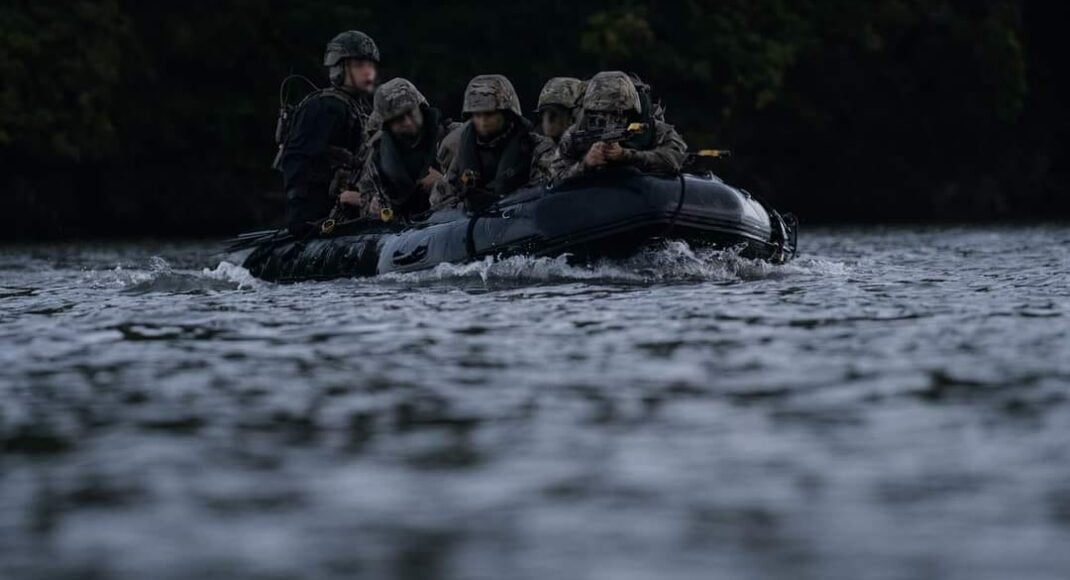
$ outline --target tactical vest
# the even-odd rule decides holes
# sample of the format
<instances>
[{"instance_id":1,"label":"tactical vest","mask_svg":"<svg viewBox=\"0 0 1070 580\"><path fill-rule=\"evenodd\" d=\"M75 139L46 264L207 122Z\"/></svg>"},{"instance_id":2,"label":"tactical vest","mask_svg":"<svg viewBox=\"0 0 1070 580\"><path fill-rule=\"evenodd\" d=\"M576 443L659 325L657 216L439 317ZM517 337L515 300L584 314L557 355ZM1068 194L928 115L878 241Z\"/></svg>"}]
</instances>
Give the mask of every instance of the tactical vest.
<instances>
[{"instance_id":1,"label":"tactical vest","mask_svg":"<svg viewBox=\"0 0 1070 580\"><path fill-rule=\"evenodd\" d=\"M429 168L438 169L436 158L439 128L439 113L437 109L424 107L425 122L420 143L413 149L403 148L387 130L379 132L377 155L372 159L382 179L384 190L392 203L404 204L417 187L417 181L428 173ZM411 155L415 155L419 162L414 172L406 161L412 159Z\"/></svg>"},{"instance_id":2,"label":"tactical vest","mask_svg":"<svg viewBox=\"0 0 1070 580\"><path fill-rule=\"evenodd\" d=\"M305 105L314 99L322 97L335 99L343 103L348 113L347 118L347 133L362 132L369 124L369 119L371 115L370 107L360 99L356 98L336 87L329 87L314 91L302 99L296 106L283 104L280 109L275 135L278 152L272 164L272 169L281 170L281 163L292 126L292 121ZM344 158L359 157L361 151L352 151L338 147L330 147L328 154L332 161L330 165L338 165L335 160L340 160ZM362 140L362 146L367 140L366 138Z\"/></svg>"},{"instance_id":3,"label":"tactical vest","mask_svg":"<svg viewBox=\"0 0 1070 580\"><path fill-rule=\"evenodd\" d=\"M497 152L497 167L483 167L474 126L469 122L464 128L461 136L457 162L462 188L471 202L476 197L499 198L527 184L530 179L530 173L534 144L530 131L530 125L524 118L515 118L513 127L502 137L504 141ZM493 175L485 173L493 170Z\"/></svg>"}]
</instances>

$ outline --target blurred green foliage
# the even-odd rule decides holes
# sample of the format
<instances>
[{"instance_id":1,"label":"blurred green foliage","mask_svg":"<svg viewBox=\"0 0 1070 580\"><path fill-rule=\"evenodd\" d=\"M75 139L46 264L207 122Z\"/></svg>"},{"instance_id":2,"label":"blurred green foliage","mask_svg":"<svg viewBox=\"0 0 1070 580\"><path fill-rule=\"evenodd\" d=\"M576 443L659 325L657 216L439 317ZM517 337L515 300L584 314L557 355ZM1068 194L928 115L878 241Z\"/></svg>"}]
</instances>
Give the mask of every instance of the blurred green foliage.
<instances>
[{"instance_id":1,"label":"blurred green foliage","mask_svg":"<svg viewBox=\"0 0 1070 580\"><path fill-rule=\"evenodd\" d=\"M19 149L34 157L65 160L98 159L115 152L117 136L113 119L117 114L112 105L120 77L120 58L123 46L129 42L129 22L115 1L76 1L68 4L52 3L30 3L0 7L0 77L5 81L0 96L0 147Z\"/></svg>"},{"instance_id":2,"label":"blurred green foliage","mask_svg":"<svg viewBox=\"0 0 1070 580\"><path fill-rule=\"evenodd\" d=\"M448 115L457 116L463 89L471 75L496 71L512 78L529 110L544 80L557 75L588 76L604 68L634 71L653 84L673 121L693 145L731 147L738 157L717 171L813 221L968 219L1067 215L1063 141L1067 126L1056 50L1058 9L1021 0L623 0L612 5L588 0L505 3L475 0L425 4L378 0L357 3L234 0L142 3L129 0L15 1L0 6L0 143L5 234L18 236L212 233L273 222L282 208L277 176L269 171L279 79L293 71L323 82L320 60L324 43L339 30L357 28L374 35L384 54L382 77L409 77Z\"/></svg>"}]
</instances>

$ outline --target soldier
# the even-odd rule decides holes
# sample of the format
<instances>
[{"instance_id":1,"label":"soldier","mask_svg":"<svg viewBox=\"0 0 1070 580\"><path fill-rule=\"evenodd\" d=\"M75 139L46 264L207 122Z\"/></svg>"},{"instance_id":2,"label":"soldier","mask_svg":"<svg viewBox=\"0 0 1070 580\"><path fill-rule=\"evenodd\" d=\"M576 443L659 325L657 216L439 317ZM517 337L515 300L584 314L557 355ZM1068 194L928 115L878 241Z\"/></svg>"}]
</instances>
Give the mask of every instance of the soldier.
<instances>
[{"instance_id":1,"label":"soldier","mask_svg":"<svg viewBox=\"0 0 1070 580\"><path fill-rule=\"evenodd\" d=\"M555 77L546 82L540 93L536 110L540 117L542 134L557 143L566 129L575 122L574 112L583 93L584 82L576 78L562 77Z\"/></svg>"},{"instance_id":2,"label":"soldier","mask_svg":"<svg viewBox=\"0 0 1070 580\"><path fill-rule=\"evenodd\" d=\"M292 125L284 139L277 166L283 173L288 202L288 229L296 236L306 235L317 221L327 217L332 205L329 190L336 171L350 163L364 143L380 55L377 46L369 36L359 31L348 31L338 35L327 44L324 63L328 69L331 86L313 93L298 106Z\"/></svg>"},{"instance_id":3,"label":"soldier","mask_svg":"<svg viewBox=\"0 0 1070 580\"><path fill-rule=\"evenodd\" d=\"M622 71L603 71L589 80L581 100L581 107L576 123L565 132L559 143L559 156L553 163L554 182L559 182L608 166L632 166L649 173L674 174L679 172L686 157L686 144L672 126L653 115L651 110L644 111L638 91L632 79ZM642 129L626 138L606 142L582 143L578 137L581 132L601 128L626 127L633 123L639 123Z\"/></svg>"},{"instance_id":4,"label":"soldier","mask_svg":"<svg viewBox=\"0 0 1070 580\"><path fill-rule=\"evenodd\" d=\"M470 118L445 138L438 157L450 161L445 177L436 184L431 201L434 209L464 205L471 209L480 209L523 186L545 183L549 176L549 158L554 149L551 140L532 132L530 122L522 116L519 100L510 81L502 75L480 75L470 80L464 97L463 114Z\"/></svg>"},{"instance_id":5,"label":"soldier","mask_svg":"<svg viewBox=\"0 0 1070 580\"><path fill-rule=\"evenodd\" d=\"M392 215L408 219L427 211L431 189L442 176L436 157L439 138L440 112L431 107L426 99L409 80L397 78L383 84L374 95L374 113L383 126L369 141L360 176L354 191L342 192L340 199L350 215L378 219L384 216L383 210L389 209Z\"/></svg>"}]
</instances>

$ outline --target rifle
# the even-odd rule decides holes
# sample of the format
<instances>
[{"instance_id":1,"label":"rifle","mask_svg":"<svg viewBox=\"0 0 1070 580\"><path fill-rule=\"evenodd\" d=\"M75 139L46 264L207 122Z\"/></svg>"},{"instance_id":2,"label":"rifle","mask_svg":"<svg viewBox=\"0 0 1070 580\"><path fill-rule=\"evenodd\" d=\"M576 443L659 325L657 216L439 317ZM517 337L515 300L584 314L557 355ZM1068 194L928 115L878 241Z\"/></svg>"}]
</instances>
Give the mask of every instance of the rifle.
<instances>
[{"instance_id":1,"label":"rifle","mask_svg":"<svg viewBox=\"0 0 1070 580\"><path fill-rule=\"evenodd\" d=\"M596 142L613 143L618 143L640 134L647 129L647 125L639 122L634 122L624 126L604 126L578 130L571 134L568 153L572 156L581 156L587 153Z\"/></svg>"}]
</instances>

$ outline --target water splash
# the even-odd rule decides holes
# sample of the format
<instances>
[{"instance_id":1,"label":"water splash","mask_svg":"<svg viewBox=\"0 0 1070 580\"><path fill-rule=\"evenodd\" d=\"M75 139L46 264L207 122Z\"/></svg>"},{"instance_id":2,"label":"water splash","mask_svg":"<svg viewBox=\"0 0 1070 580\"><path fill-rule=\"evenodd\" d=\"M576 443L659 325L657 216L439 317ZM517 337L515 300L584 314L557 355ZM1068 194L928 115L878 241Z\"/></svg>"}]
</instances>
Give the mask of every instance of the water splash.
<instances>
[{"instance_id":1,"label":"water splash","mask_svg":"<svg viewBox=\"0 0 1070 580\"><path fill-rule=\"evenodd\" d=\"M199 294L211 292L255 289L262 283L254 278L246 269L226 261L221 262L213 269L205 268L198 272L190 270L177 270L165 259L159 256L152 256L148 262L148 267L144 269L119 265L105 272L91 271L84 275L83 280L93 286L119 288L123 293L130 294L168 293L175 294Z\"/></svg>"},{"instance_id":2,"label":"water splash","mask_svg":"<svg viewBox=\"0 0 1070 580\"><path fill-rule=\"evenodd\" d=\"M621 260L603 259L588 263L577 262L568 254L555 257L514 256L500 259L488 257L480 261L463 264L441 264L427 271L379 276L379 280L396 283L432 283L454 281L479 281L486 285L564 282L576 281L642 285L658 283L687 282L706 282L729 283L799 275L846 275L847 264L817 259L804 260L785 265L775 265L764 261L741 257L742 246L726 249L694 248L682 241L668 241L644 249L632 257Z\"/></svg>"},{"instance_id":3,"label":"water splash","mask_svg":"<svg viewBox=\"0 0 1070 580\"><path fill-rule=\"evenodd\" d=\"M798 276L846 276L849 268L845 263L812 258L797 260L789 264L777 265L741 256L742 247L719 249L704 247L693 248L683 241L667 241L646 247L630 258L616 260L602 259L591 262L582 262L567 254L554 257L514 256L505 258L487 257L482 260L463 264L441 264L431 269L417 272L385 274L369 281L374 284L394 284L409 285L473 283L487 287L509 287L540 284L581 282L630 285L697 282L733 283ZM146 268L119 264L109 271L88 271L82 280L94 286L117 288L129 294L165 293L184 294L261 289L272 285L254 277L249 271L238 264L223 259L213 268L205 267L199 271L175 269L164 257L151 256Z\"/></svg>"},{"instance_id":4,"label":"water splash","mask_svg":"<svg viewBox=\"0 0 1070 580\"><path fill-rule=\"evenodd\" d=\"M245 268L239 265L226 261L222 261L213 269L204 268L200 274L210 279L232 283L237 285L236 289L242 290L249 289L255 289L261 287L264 283L256 278Z\"/></svg>"}]
</instances>

